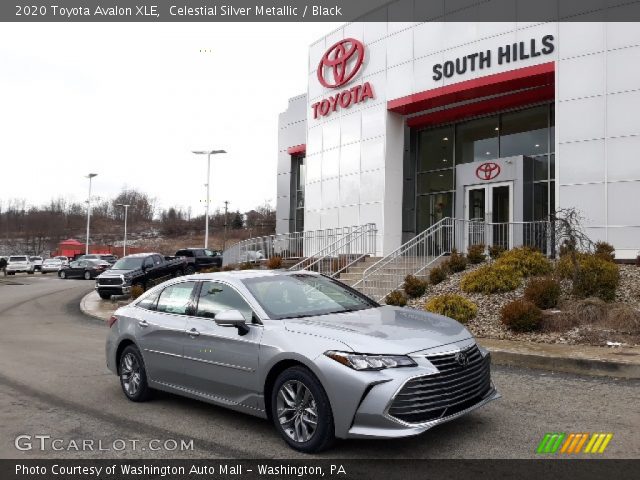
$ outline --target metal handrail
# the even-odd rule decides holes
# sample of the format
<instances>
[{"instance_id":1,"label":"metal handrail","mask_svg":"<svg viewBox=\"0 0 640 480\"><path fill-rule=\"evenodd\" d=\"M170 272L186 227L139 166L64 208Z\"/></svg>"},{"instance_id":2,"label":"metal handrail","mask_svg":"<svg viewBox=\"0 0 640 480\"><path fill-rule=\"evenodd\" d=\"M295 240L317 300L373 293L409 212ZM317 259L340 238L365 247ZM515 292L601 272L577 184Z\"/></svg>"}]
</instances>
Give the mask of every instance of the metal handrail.
<instances>
[{"instance_id":1,"label":"metal handrail","mask_svg":"<svg viewBox=\"0 0 640 480\"><path fill-rule=\"evenodd\" d=\"M555 245L551 221L513 222L486 222L482 220L463 220L447 217L434 224L363 271L362 278L352 285L364 293L374 296L380 301L391 291L401 286L407 274L419 275L441 258L449 254L455 249L465 253L469 246L476 244L483 244L486 252L492 244L508 249L517 246L535 246L548 256L553 256Z\"/></svg>"},{"instance_id":2,"label":"metal handrail","mask_svg":"<svg viewBox=\"0 0 640 480\"><path fill-rule=\"evenodd\" d=\"M334 258L346 247L352 244L358 239L362 238L363 235L369 234L377 232L375 224L371 223L357 227L344 236L336 240L332 243L321 250L306 258L288 269L292 271L304 269L308 270L327 258ZM373 252L362 253L363 256L370 253L375 253L375 248ZM356 238L352 238L354 234L359 236ZM346 244L340 245L341 242L347 242ZM311 263L305 264L312 259Z\"/></svg>"}]
</instances>

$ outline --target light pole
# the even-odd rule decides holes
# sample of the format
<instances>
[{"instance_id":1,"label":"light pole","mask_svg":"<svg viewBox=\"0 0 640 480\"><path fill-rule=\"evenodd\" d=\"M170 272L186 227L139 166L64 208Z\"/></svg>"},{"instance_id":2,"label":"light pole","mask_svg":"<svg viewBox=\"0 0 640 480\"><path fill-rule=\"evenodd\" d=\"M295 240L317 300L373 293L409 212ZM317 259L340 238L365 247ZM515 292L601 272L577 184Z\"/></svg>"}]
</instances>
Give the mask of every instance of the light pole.
<instances>
[{"instance_id":1,"label":"light pole","mask_svg":"<svg viewBox=\"0 0 640 480\"><path fill-rule=\"evenodd\" d=\"M207 249L208 247L209 225L209 215L210 193L210 158L212 154L217 154L228 153L224 150L209 150L207 151L193 151L191 152L197 155L207 155L207 185L206 183L207 191L206 205L205 222L205 237L204 248Z\"/></svg>"},{"instance_id":2,"label":"light pole","mask_svg":"<svg viewBox=\"0 0 640 480\"><path fill-rule=\"evenodd\" d=\"M127 231L127 225L128 209L130 206L130 204L117 204L116 206L124 207L125 211L124 226L124 234L123 253L122 257L126 256Z\"/></svg>"},{"instance_id":3,"label":"light pole","mask_svg":"<svg viewBox=\"0 0 640 480\"><path fill-rule=\"evenodd\" d=\"M85 254L88 255L89 253L89 245L90 227L91 205L91 197L92 183L92 179L99 174L93 173L89 173L85 178L89 178L89 191L87 203L87 218L86 239Z\"/></svg>"}]
</instances>

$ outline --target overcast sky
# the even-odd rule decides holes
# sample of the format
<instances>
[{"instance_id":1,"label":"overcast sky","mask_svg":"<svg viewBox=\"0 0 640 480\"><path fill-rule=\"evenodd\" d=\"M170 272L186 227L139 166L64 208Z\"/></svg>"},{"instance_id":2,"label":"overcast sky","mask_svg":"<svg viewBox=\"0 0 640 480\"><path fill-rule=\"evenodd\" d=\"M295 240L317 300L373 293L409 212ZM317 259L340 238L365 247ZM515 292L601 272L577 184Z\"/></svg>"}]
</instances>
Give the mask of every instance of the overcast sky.
<instances>
[{"instance_id":1,"label":"overcast sky","mask_svg":"<svg viewBox=\"0 0 640 480\"><path fill-rule=\"evenodd\" d=\"M83 176L95 171L93 195L111 199L125 186L139 189L156 198L160 207L181 206L196 214L204 212L206 159L189 153L194 149L226 149L229 154L212 157L212 210L229 200L231 209L247 210L266 201L276 204L277 114L286 109L288 98L307 91L308 45L341 25L326 23L287 23L95 24L29 24L4 23L0 32L0 201L22 197L31 205L38 205L60 195L75 201L85 201L89 182Z\"/></svg>"}]
</instances>

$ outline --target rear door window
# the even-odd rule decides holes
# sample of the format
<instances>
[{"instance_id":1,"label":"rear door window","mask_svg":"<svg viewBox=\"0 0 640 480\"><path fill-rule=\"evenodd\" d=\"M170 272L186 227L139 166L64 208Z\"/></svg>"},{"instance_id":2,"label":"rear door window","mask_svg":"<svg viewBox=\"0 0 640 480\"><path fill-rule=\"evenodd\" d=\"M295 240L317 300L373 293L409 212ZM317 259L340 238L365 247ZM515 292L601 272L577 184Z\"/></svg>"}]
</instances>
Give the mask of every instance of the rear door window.
<instances>
[{"instance_id":1,"label":"rear door window","mask_svg":"<svg viewBox=\"0 0 640 480\"><path fill-rule=\"evenodd\" d=\"M185 315L191 303L192 292L196 282L184 282L169 286L163 290L159 297L156 309L159 312Z\"/></svg>"}]
</instances>

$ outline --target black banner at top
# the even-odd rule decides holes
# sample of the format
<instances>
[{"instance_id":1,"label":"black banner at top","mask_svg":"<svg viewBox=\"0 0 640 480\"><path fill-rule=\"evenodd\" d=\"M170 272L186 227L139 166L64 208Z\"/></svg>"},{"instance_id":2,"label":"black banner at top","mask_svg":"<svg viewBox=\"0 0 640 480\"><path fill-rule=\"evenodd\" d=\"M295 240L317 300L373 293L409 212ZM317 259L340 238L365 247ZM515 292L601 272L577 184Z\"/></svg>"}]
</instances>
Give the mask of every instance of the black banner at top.
<instances>
[{"instance_id":1,"label":"black banner at top","mask_svg":"<svg viewBox=\"0 0 640 480\"><path fill-rule=\"evenodd\" d=\"M427 21L450 22L506 22L511 21L526 22L579 21L640 22L640 0L394 0L151 0L3 0L0 4L0 21L5 22L319 22L327 21L336 22L366 21L371 22L423 22Z\"/></svg>"}]
</instances>

